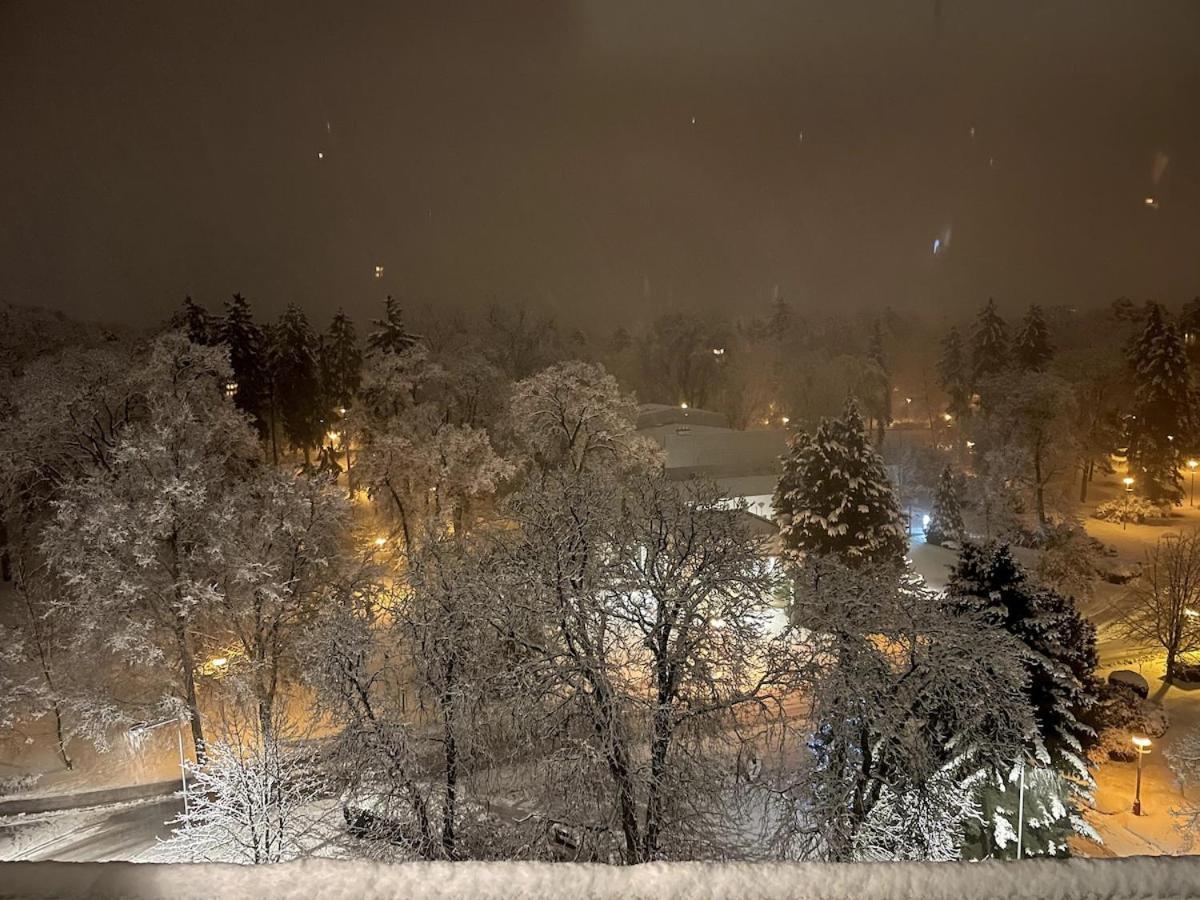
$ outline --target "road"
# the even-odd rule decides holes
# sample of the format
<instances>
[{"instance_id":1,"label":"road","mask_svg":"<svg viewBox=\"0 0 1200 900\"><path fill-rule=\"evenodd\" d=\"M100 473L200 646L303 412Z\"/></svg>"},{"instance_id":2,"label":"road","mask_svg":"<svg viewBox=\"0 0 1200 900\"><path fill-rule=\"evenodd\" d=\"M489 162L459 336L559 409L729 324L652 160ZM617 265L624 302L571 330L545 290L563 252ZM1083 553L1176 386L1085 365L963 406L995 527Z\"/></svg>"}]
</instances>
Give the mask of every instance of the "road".
<instances>
[{"instance_id":1,"label":"road","mask_svg":"<svg viewBox=\"0 0 1200 900\"><path fill-rule=\"evenodd\" d=\"M172 830L167 824L182 811L182 799L172 796L161 799L82 810L70 810L25 818L20 825L6 825L0 831L0 860L53 860L77 862L112 860L133 860L170 835Z\"/></svg>"}]
</instances>

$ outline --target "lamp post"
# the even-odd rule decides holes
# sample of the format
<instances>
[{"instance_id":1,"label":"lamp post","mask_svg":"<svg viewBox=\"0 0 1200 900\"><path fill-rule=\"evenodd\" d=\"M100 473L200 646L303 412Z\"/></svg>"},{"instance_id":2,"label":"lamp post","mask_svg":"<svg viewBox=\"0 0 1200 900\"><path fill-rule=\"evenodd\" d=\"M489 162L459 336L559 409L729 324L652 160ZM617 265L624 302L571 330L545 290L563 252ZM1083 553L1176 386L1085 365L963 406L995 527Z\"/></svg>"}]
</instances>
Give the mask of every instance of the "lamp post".
<instances>
[{"instance_id":1,"label":"lamp post","mask_svg":"<svg viewBox=\"0 0 1200 900\"><path fill-rule=\"evenodd\" d=\"M1134 478L1130 476L1125 476L1122 480L1126 493L1131 493L1133 490Z\"/></svg>"},{"instance_id":2,"label":"lamp post","mask_svg":"<svg viewBox=\"0 0 1200 900\"><path fill-rule=\"evenodd\" d=\"M1134 735L1131 740L1137 751L1137 761L1135 791L1135 797L1132 810L1134 815L1143 815L1140 793L1142 779L1143 757L1150 753L1151 740L1147 737Z\"/></svg>"},{"instance_id":3,"label":"lamp post","mask_svg":"<svg viewBox=\"0 0 1200 900\"><path fill-rule=\"evenodd\" d=\"M163 726L177 724L177 736L181 775L182 790L184 803L184 811L186 815L189 809L186 773L186 759L183 744L182 720L167 719L154 723L148 724L144 722L135 723L128 730L130 735L135 737Z\"/></svg>"},{"instance_id":4,"label":"lamp post","mask_svg":"<svg viewBox=\"0 0 1200 900\"><path fill-rule=\"evenodd\" d=\"M1195 480L1197 467L1200 466L1200 461L1193 459L1188 459L1187 464L1191 474L1190 499L1190 506L1195 507Z\"/></svg>"}]
</instances>

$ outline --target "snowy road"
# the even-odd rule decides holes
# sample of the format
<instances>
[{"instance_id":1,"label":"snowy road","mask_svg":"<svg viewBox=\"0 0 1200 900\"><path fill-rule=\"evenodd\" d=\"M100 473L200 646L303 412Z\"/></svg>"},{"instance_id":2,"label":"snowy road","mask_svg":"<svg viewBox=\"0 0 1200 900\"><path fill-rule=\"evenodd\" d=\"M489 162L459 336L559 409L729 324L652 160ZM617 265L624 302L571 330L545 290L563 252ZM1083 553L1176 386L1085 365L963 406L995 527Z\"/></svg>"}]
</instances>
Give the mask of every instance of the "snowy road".
<instances>
[{"instance_id":1,"label":"snowy road","mask_svg":"<svg viewBox=\"0 0 1200 900\"><path fill-rule=\"evenodd\" d=\"M19 824L5 823L0 838L0 860L54 860L78 862L113 860L134 860L171 834L171 828L166 824L182 811L182 799L173 796L156 800L83 810L70 810L23 819Z\"/></svg>"}]
</instances>

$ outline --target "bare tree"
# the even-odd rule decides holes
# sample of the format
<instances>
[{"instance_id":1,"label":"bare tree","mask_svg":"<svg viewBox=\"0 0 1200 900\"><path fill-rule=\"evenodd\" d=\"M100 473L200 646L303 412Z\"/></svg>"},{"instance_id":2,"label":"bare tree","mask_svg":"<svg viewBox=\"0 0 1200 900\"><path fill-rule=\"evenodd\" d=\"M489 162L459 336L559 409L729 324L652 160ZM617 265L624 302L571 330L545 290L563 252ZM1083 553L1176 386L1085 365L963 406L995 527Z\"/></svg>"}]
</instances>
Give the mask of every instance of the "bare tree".
<instances>
[{"instance_id":1,"label":"bare tree","mask_svg":"<svg viewBox=\"0 0 1200 900\"><path fill-rule=\"evenodd\" d=\"M1140 575L1130 591L1131 605L1121 623L1129 636L1161 646L1167 651L1164 680L1170 684L1176 678L1179 655L1200 650L1200 531L1192 529L1163 537L1147 555Z\"/></svg>"}]
</instances>

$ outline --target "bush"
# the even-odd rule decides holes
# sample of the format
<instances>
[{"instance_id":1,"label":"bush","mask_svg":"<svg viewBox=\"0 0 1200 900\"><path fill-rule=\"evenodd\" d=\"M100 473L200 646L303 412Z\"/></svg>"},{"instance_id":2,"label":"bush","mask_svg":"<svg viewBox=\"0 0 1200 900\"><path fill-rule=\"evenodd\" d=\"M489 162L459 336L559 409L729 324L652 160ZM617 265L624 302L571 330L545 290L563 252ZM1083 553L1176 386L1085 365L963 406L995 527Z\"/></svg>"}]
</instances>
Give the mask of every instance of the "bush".
<instances>
[{"instance_id":1,"label":"bush","mask_svg":"<svg viewBox=\"0 0 1200 900\"><path fill-rule=\"evenodd\" d=\"M1105 521L1142 523L1147 519L1161 515L1161 508L1142 498L1131 494L1125 494L1120 499L1103 502L1097 506L1094 514L1095 518Z\"/></svg>"},{"instance_id":2,"label":"bush","mask_svg":"<svg viewBox=\"0 0 1200 900\"><path fill-rule=\"evenodd\" d=\"M1098 701L1083 718L1097 733L1098 739L1089 752L1089 757L1097 763L1109 760L1130 762L1136 759L1136 750L1131 741L1132 735L1138 734L1153 738L1161 737L1168 730L1169 720L1162 707L1151 701L1142 699L1131 687L1123 684L1105 683L1098 688Z\"/></svg>"}]
</instances>

